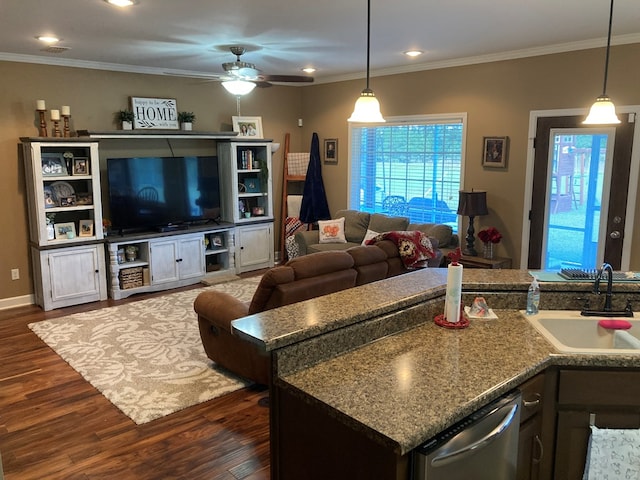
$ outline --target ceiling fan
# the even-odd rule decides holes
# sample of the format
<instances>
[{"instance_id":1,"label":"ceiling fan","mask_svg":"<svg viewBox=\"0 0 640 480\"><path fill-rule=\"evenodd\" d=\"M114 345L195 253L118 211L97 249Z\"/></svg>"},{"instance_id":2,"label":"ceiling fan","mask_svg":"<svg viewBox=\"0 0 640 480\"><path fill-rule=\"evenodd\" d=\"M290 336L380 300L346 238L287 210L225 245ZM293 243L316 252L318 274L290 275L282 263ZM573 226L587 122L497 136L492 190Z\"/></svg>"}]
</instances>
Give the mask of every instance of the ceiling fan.
<instances>
[{"instance_id":1,"label":"ceiling fan","mask_svg":"<svg viewBox=\"0 0 640 480\"><path fill-rule=\"evenodd\" d=\"M193 75L185 75L191 77L199 77L222 81L223 82L237 81L254 83L258 87L271 87L271 82L284 83L310 83L314 81L313 77L306 75L272 75L262 73L253 63L249 63L241 60L241 56L246 52L246 48L242 46L231 46L230 50L232 54L236 55L236 60L232 62L226 62L222 64L225 73L221 74ZM165 72L172 75L185 76L184 74L169 72Z\"/></svg>"}]
</instances>

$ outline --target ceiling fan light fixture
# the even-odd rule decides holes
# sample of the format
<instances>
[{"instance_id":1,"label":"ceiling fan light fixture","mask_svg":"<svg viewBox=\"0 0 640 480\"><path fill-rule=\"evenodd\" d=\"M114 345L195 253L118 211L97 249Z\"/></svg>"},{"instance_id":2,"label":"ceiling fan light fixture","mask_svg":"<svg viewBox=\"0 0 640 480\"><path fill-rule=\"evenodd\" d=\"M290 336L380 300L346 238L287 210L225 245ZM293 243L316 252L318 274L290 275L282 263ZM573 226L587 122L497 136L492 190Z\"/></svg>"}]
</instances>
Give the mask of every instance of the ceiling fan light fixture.
<instances>
[{"instance_id":1,"label":"ceiling fan light fixture","mask_svg":"<svg viewBox=\"0 0 640 480\"><path fill-rule=\"evenodd\" d=\"M347 121L349 122L370 123L383 123L385 120L380 111L380 104L373 91L369 88L370 70L370 36L371 14L371 0L367 0L367 55L366 78L366 87L362 92L355 104L353 112Z\"/></svg>"},{"instance_id":2,"label":"ceiling fan light fixture","mask_svg":"<svg viewBox=\"0 0 640 480\"><path fill-rule=\"evenodd\" d=\"M596 99L595 103L591 106L589 114L582 124L596 124L600 125L613 124L617 124L621 123L615 112L615 106L606 93L609 60L611 37L613 13L614 0L611 0L606 51L604 72L603 93Z\"/></svg>"},{"instance_id":3,"label":"ceiling fan light fixture","mask_svg":"<svg viewBox=\"0 0 640 480\"><path fill-rule=\"evenodd\" d=\"M234 95L239 96L245 95L251 92L256 86L256 84L252 82L241 80L228 80L222 82L222 86L230 93Z\"/></svg>"}]
</instances>

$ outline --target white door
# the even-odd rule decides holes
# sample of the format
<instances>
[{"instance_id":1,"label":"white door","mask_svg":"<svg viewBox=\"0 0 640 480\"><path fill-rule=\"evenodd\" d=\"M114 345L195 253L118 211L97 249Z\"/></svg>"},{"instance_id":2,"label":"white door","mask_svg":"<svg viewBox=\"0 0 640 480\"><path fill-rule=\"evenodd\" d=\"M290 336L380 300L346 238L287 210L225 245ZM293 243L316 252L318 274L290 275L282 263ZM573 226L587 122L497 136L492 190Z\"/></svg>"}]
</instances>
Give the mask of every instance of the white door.
<instances>
[{"instance_id":1,"label":"white door","mask_svg":"<svg viewBox=\"0 0 640 480\"><path fill-rule=\"evenodd\" d=\"M179 245L179 252L178 265L180 278L184 279L203 276L205 272L205 266L204 237L201 235L180 240Z\"/></svg>"},{"instance_id":2,"label":"white door","mask_svg":"<svg viewBox=\"0 0 640 480\"><path fill-rule=\"evenodd\" d=\"M54 304L62 302L63 304L82 303L101 299L101 272L98 249L100 247L95 245L84 248L60 249L48 253L49 280L51 288L51 297ZM78 298L82 302L77 302Z\"/></svg>"}]
</instances>

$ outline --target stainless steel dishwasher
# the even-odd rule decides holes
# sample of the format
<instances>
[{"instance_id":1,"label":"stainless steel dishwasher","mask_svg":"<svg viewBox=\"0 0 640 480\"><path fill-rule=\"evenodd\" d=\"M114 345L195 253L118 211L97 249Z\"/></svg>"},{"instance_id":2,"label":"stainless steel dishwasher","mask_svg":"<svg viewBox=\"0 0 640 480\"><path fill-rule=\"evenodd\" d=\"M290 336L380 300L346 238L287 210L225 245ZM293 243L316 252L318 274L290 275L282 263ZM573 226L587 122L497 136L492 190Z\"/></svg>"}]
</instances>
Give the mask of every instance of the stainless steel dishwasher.
<instances>
[{"instance_id":1,"label":"stainless steel dishwasher","mask_svg":"<svg viewBox=\"0 0 640 480\"><path fill-rule=\"evenodd\" d=\"M512 480L516 478L516 473L521 395L519 391L514 391L485 406L422 445L415 450L413 461L413 480Z\"/></svg>"}]
</instances>

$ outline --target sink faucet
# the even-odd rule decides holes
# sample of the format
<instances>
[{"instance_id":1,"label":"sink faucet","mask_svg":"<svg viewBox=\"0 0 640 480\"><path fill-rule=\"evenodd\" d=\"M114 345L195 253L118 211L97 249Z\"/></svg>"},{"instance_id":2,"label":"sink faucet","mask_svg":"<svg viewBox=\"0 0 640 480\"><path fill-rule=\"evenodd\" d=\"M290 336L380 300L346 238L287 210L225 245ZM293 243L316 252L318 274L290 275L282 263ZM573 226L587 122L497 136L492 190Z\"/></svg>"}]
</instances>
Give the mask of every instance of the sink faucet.
<instances>
[{"instance_id":1,"label":"sink faucet","mask_svg":"<svg viewBox=\"0 0 640 480\"><path fill-rule=\"evenodd\" d=\"M613 269L611 265L605 262L601 268L598 272L596 277L594 283L593 293L600 295L600 282L605 271L607 272L607 289L605 297L605 302L603 310L605 312L610 312L612 309L612 303L613 273Z\"/></svg>"},{"instance_id":2,"label":"sink faucet","mask_svg":"<svg viewBox=\"0 0 640 480\"><path fill-rule=\"evenodd\" d=\"M611 265L605 262L597 272L593 287L593 293L599 295L601 294L600 287L600 283L605 273L607 274L607 288L604 305L601 311L589 309L588 304L586 304L584 309L580 312L582 316L597 316L612 317L616 316L633 317L633 313L629 299L625 309L621 311L613 311L612 307L613 287L613 269Z\"/></svg>"}]
</instances>

